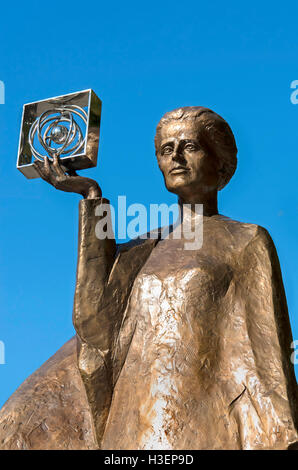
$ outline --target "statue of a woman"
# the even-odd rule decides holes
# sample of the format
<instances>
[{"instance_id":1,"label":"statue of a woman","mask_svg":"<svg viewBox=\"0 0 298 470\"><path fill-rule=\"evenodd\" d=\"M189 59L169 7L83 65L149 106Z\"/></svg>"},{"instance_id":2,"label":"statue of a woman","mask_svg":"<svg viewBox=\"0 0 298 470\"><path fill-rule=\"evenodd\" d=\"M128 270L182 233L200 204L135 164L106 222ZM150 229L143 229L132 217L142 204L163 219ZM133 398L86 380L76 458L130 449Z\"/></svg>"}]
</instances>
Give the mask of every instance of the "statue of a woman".
<instances>
[{"instance_id":1,"label":"statue of a woman","mask_svg":"<svg viewBox=\"0 0 298 470\"><path fill-rule=\"evenodd\" d=\"M179 239L172 236L142 239L116 246L115 239L99 239L96 235L98 206L104 202L99 186L92 180L63 172L57 159L52 163L35 163L42 178L60 190L81 193L84 197L80 204L80 229L77 277L73 319L78 341L78 367L80 374L73 372L76 383L75 393L65 369L76 371L74 356L63 369L61 365L72 353L61 353L51 369L57 380L67 391L61 391L58 400L54 390L47 406L38 384L52 383L47 373L39 372L33 382L21 387L5 406L0 417L0 444L5 448L40 448L43 444L51 448L160 449L281 449L294 448L297 441L297 384L290 359L292 338L278 258L271 238L263 227L234 221L217 213L217 192L228 183L236 168L237 149L231 129L222 118L210 110L202 107L186 107L167 113L158 124L155 141L157 159L168 190L178 195L183 220L183 207L188 204L195 220L195 204L203 204L203 245L196 249L186 250L183 235ZM38 425L38 436L32 440L33 424L24 433L24 420L31 412L36 415L32 423L44 418ZM67 445L65 436L72 420L76 422L81 441L69 430ZM40 394L32 400L32 390L37 388ZM47 424L49 406L52 421L51 425ZM25 393L28 407L24 410ZM65 373L61 379L61 366Z\"/></svg>"}]
</instances>

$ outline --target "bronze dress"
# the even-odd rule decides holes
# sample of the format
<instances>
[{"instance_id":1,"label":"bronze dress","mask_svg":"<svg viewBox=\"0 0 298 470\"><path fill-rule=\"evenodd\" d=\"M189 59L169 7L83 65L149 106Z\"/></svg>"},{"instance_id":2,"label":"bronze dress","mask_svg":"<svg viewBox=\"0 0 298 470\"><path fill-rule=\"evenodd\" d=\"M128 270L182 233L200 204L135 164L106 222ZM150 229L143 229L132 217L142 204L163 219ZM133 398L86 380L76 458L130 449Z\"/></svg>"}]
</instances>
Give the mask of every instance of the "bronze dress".
<instances>
[{"instance_id":1,"label":"bronze dress","mask_svg":"<svg viewBox=\"0 0 298 470\"><path fill-rule=\"evenodd\" d=\"M201 250L184 250L182 240L142 240L117 247L113 240L98 240L94 234L98 218L93 214L98 200L85 200L80 202L80 235L77 280L74 309L74 322L79 338L78 365L83 382L75 390L83 397L76 410L70 405L71 387L63 405L63 392L60 402L56 399L50 419L43 407L43 430L40 424L38 439L33 442L23 436L23 448L47 448L47 434L51 434L51 448L88 448L125 449L286 449L297 441L297 384L290 359L292 338L279 264L274 245L266 230L255 225L240 223L219 215L204 218L204 241ZM13 395L0 413L0 446L4 436L4 448L15 448L17 440L22 434L24 409L17 413ZM67 444L62 440L70 420L74 420L77 415L77 436L73 432ZM27 411L36 411L43 396L39 395L27 403ZM64 411L65 430L58 432L54 423ZM87 401L94 425L90 431L90 414L86 413ZM49 418L52 422L51 430L47 424Z\"/></svg>"}]
</instances>

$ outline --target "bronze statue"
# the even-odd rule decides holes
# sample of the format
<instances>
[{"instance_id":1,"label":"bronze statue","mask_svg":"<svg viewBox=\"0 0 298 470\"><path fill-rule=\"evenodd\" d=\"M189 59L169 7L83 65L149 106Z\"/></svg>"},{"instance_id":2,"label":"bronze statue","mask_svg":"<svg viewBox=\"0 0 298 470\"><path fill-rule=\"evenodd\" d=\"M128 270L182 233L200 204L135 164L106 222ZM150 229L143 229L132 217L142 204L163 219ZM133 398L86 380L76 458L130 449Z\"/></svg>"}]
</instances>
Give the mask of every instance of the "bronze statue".
<instances>
[{"instance_id":1,"label":"bronze statue","mask_svg":"<svg viewBox=\"0 0 298 470\"><path fill-rule=\"evenodd\" d=\"M219 115L204 107L184 107L166 114L158 124L155 141L157 159L168 190L178 195L180 204L203 204L203 246L197 250L184 250L183 239L154 237L135 240L117 246L114 239L98 239L94 230L98 221L94 210L103 201L98 183L75 173L65 174L56 157L53 164L36 162L36 167L42 178L57 189L81 194L78 263L73 319L77 335L20 387L4 406L0 414L0 449L11 449L284 449L297 447L297 384L290 359L292 337L279 263L273 242L265 229L256 225L238 222L218 214L216 193L228 183L236 168L237 149L231 129Z\"/></svg>"}]
</instances>

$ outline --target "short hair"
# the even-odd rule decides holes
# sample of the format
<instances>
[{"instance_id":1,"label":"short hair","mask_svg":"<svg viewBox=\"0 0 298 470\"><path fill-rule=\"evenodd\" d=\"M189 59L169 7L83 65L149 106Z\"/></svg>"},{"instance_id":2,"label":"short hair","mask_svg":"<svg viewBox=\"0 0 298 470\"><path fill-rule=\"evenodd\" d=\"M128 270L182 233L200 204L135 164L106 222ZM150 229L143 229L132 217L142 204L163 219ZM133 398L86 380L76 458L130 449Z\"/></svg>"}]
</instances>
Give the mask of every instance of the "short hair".
<instances>
[{"instance_id":1,"label":"short hair","mask_svg":"<svg viewBox=\"0 0 298 470\"><path fill-rule=\"evenodd\" d=\"M155 142L155 149L158 154L160 138L160 133L163 126L175 120L178 121L193 120L198 123L198 127L200 142L203 147L222 163L220 171L220 176L218 190L222 189L231 179L237 167L237 147L233 133L227 122L220 116L208 108L197 106L193 107L182 107L166 113L159 122L156 129Z\"/></svg>"}]
</instances>

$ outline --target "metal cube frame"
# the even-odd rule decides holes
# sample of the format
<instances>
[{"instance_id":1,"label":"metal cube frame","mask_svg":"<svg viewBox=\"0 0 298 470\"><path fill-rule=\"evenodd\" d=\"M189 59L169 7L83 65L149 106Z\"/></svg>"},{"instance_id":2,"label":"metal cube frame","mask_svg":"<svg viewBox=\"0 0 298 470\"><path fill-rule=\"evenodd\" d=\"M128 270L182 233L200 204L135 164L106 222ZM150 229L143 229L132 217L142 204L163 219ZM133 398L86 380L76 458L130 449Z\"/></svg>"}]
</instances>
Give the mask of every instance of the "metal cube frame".
<instances>
[{"instance_id":1,"label":"metal cube frame","mask_svg":"<svg viewBox=\"0 0 298 470\"><path fill-rule=\"evenodd\" d=\"M39 101L23 105L23 111L19 142L18 156L17 161L17 169L23 173L29 179L38 178L39 176L33 165L35 158L31 149L29 141L30 130L36 119L44 113L58 106L78 106L82 108L88 107L87 113L85 139L84 146L80 149L78 154L64 155L60 156L61 163L65 169L80 170L97 166L97 160L102 103L93 90L89 89L78 92L64 95Z\"/></svg>"}]
</instances>

